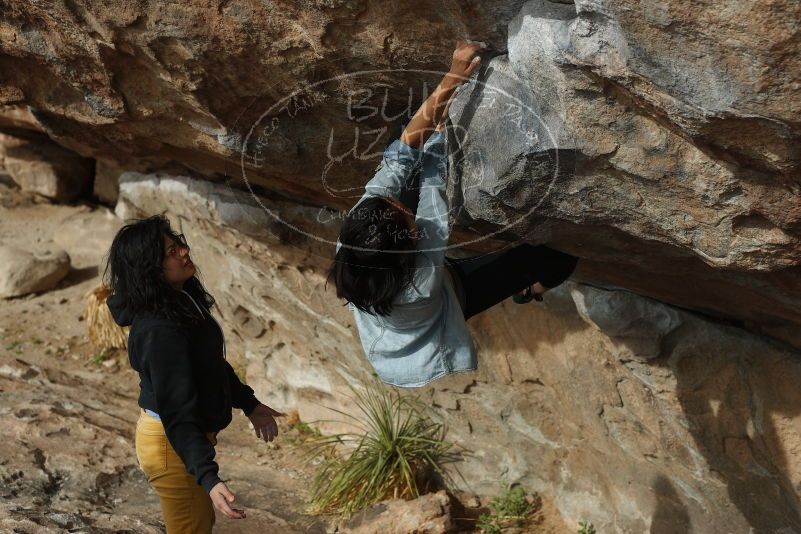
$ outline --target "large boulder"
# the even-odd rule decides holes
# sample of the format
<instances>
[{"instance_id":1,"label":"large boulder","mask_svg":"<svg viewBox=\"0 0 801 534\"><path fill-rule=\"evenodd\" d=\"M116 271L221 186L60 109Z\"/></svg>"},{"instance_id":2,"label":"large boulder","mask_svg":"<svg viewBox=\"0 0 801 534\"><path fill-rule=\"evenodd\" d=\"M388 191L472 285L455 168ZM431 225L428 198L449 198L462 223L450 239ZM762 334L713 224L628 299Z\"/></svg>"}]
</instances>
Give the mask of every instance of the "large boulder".
<instances>
[{"instance_id":1,"label":"large boulder","mask_svg":"<svg viewBox=\"0 0 801 534\"><path fill-rule=\"evenodd\" d=\"M102 269L110 245L114 237L124 222L115 216L113 212L103 207L92 209L81 207L80 209L64 218L60 227L53 234L53 244L69 252L74 266L82 268L94 266L98 266Z\"/></svg>"},{"instance_id":2,"label":"large boulder","mask_svg":"<svg viewBox=\"0 0 801 534\"><path fill-rule=\"evenodd\" d=\"M0 245L0 298L8 298L33 293L43 292L53 288L66 276L70 269L70 257L65 251L58 249L36 254L16 247Z\"/></svg>"},{"instance_id":3,"label":"large boulder","mask_svg":"<svg viewBox=\"0 0 801 534\"><path fill-rule=\"evenodd\" d=\"M251 130L263 115L287 117L258 162L248 166L257 185L282 189L310 202L322 201L318 171L324 165L330 132L336 131L334 151L341 153L353 146L355 119L348 115L365 100L365 86L370 85L369 105L377 110L363 130L368 145L375 136L367 131L385 125L382 116L399 116L409 105L411 83L415 103L448 66L455 39L474 37L500 49L505 48L507 25L525 0L460 0L439 5L415 0L390 3L378 0L343 0L302 4L216 3L194 0L173 4L133 4L121 1L85 6L62 0L41 5L15 0L5 5L0 30L0 63L4 75L0 84L0 103L26 103L41 126L63 145L94 157L122 160L131 157L161 162L178 161L207 176L234 173ZM356 186L375 164L355 158L352 165L337 166L330 175L347 186ZM347 200L332 198L325 200L345 204Z\"/></svg>"},{"instance_id":4,"label":"large boulder","mask_svg":"<svg viewBox=\"0 0 801 534\"><path fill-rule=\"evenodd\" d=\"M801 322L801 146L799 73L800 44L784 24L761 24L768 12L778 20L798 20L800 8L798 2L771 1L769 10L753 2L731 2L726 9L687 2L582 1L561 3L531 0L510 23L508 53L490 59L474 82L462 89L451 107L452 208L457 222L486 236L529 237L583 257L582 280L625 287L667 302L734 320L801 346L801 338L794 334Z\"/></svg>"},{"instance_id":5,"label":"large boulder","mask_svg":"<svg viewBox=\"0 0 801 534\"><path fill-rule=\"evenodd\" d=\"M8 4L0 31L0 62L6 75L0 85L0 102L18 106L0 125L43 129L64 146L107 161L136 162L134 170L155 170L176 162L214 181L224 178L235 187L272 192L307 206L349 208L374 168L388 129L418 104L446 67L455 37L470 37L490 45L478 82L463 89L453 106L451 201L459 236L475 247L499 247L487 237L508 240L527 236L584 257L581 276L586 282L624 287L665 302L711 314L801 346L801 256L799 195L801 51L793 24L801 8L794 0L700 5L693 0L531 0L458 1L434 5L409 0L391 6L369 0L312 4L305 7L227 4L220 7L197 1L155 6L106 4L84 8L66 0L40 6L14 0ZM121 168L102 162L96 192L101 201L113 202Z\"/></svg>"},{"instance_id":6,"label":"large boulder","mask_svg":"<svg viewBox=\"0 0 801 534\"><path fill-rule=\"evenodd\" d=\"M507 302L470 320L470 330L479 352L479 371L443 378L415 392L448 427L448 438L468 449L455 480L466 489L489 497L498 493L499 480L520 484L553 502L569 524L590 520L600 532L763 532L800 531L801 459L795 452L801 440L801 355L797 350L721 321L622 290L570 283L546 294L544 302L519 306ZM121 182L117 214L127 217L166 212L186 236L205 283L217 300L231 358L244 369L260 400L281 410L298 410L301 420L316 422L325 432L354 430L333 409L356 414L350 386L374 383L373 372L362 351L352 315L326 286L326 270L338 221L313 208L294 205L283 199L250 196L222 186L187 177L130 173ZM293 214L288 223L302 232L283 233L273 217L276 213Z\"/></svg>"}]
</instances>

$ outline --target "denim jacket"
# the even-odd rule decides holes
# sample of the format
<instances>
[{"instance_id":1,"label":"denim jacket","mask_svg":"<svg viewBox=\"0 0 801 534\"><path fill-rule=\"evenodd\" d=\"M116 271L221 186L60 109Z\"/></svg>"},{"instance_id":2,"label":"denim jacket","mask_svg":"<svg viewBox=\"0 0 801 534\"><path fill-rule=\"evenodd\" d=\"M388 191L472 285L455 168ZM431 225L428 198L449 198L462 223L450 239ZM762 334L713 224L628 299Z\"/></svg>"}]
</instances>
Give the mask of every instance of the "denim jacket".
<instances>
[{"instance_id":1,"label":"denim jacket","mask_svg":"<svg viewBox=\"0 0 801 534\"><path fill-rule=\"evenodd\" d=\"M366 185L364 194L356 205L369 196L388 196L399 198L406 190L412 172L421 160L420 194L416 217L418 235L414 282L395 297L391 314L384 317L361 311L350 303L365 354L382 382L401 387L418 387L451 373L477 370L477 358L456 292L451 272L445 267L445 251L449 237L446 183L448 164L445 136L436 131L420 151L396 139L385 149L382 161L374 176ZM341 245L338 240L337 252Z\"/></svg>"}]
</instances>

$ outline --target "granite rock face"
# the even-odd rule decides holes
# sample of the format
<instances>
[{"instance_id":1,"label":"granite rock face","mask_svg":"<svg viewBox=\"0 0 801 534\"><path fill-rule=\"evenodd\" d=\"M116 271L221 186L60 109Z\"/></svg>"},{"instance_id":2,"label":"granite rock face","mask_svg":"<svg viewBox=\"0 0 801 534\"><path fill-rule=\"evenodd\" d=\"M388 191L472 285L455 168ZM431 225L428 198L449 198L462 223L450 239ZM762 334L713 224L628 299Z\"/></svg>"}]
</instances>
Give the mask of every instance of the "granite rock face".
<instances>
[{"instance_id":1,"label":"granite rock face","mask_svg":"<svg viewBox=\"0 0 801 534\"><path fill-rule=\"evenodd\" d=\"M458 467L469 490L487 496L497 494L499 479L518 483L553 500L568 524L591 520L600 532L784 532L801 531L800 494L801 460L795 452L801 440L801 353L786 346L740 328L625 291L571 282L547 293L544 302L520 306L507 302L470 320L469 326L479 352L479 371L445 378L415 391L449 427L449 437L472 451ZM128 173L122 178L117 212L122 218L165 211L187 237L203 278L218 302L231 356L245 371L260 400L278 409L297 409L303 421L325 420L323 431L352 430L330 408L353 413L349 386L376 382L371 367L363 355L351 313L325 288L326 242L281 233L269 214L288 209L281 201L248 196L223 186L179 176ZM297 229L319 228L320 212L295 205L291 222ZM330 222L326 236L335 236L339 224Z\"/></svg>"},{"instance_id":2,"label":"granite rock face","mask_svg":"<svg viewBox=\"0 0 801 534\"><path fill-rule=\"evenodd\" d=\"M629 288L663 301L743 321L798 344L791 332L799 322L801 305L801 151L798 4L786 2L713 4L692 2L637 2L616 1L563 3L535 0L528 2L509 26L508 54L492 58L476 81L462 91L453 107L451 198L456 220L484 235L496 234L545 241L590 260L584 263L586 280Z\"/></svg>"}]
</instances>

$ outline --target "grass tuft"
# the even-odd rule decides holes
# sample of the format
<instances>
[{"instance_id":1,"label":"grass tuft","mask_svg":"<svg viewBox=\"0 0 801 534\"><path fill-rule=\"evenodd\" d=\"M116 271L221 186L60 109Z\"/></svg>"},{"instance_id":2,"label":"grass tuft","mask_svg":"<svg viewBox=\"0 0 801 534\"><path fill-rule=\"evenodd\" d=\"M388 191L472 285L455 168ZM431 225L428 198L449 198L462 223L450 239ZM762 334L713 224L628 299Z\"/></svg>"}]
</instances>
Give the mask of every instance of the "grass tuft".
<instances>
[{"instance_id":1,"label":"grass tuft","mask_svg":"<svg viewBox=\"0 0 801 534\"><path fill-rule=\"evenodd\" d=\"M94 354L94 356L90 359L89 363L95 365L99 365L103 363L103 362L107 360L107 355L105 351L101 351Z\"/></svg>"},{"instance_id":2,"label":"grass tuft","mask_svg":"<svg viewBox=\"0 0 801 534\"><path fill-rule=\"evenodd\" d=\"M477 526L484 534L499 534L507 527L523 527L529 517L535 510L535 506L527 500L525 490L520 486L506 487L501 494L493 498L489 504L490 514L483 514L479 516Z\"/></svg>"}]
</instances>

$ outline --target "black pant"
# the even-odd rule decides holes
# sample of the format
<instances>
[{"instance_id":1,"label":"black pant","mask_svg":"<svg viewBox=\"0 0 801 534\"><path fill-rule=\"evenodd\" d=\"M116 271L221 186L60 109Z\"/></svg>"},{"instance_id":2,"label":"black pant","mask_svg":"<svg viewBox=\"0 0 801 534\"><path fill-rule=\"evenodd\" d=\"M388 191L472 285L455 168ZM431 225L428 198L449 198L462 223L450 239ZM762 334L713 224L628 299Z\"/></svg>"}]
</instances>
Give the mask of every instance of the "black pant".
<instances>
[{"instance_id":1,"label":"black pant","mask_svg":"<svg viewBox=\"0 0 801 534\"><path fill-rule=\"evenodd\" d=\"M462 259L446 258L458 275L465 293L465 307L463 311L465 320L499 303L518 292L537 282L548 288L556 287L566 280L574 271L578 258L541 245L521 244L510 249Z\"/></svg>"},{"instance_id":2,"label":"black pant","mask_svg":"<svg viewBox=\"0 0 801 534\"><path fill-rule=\"evenodd\" d=\"M546 247L523 244L510 249L463 259L445 258L453 266L459 277L465 292L465 307L463 311L465 320L499 303L518 292L537 282L548 288L556 287L566 280L572 273L579 258ZM408 178L407 187L399 198L412 212L416 213L419 196L420 167L418 166ZM408 122L407 118L395 131L391 136L387 146L399 137Z\"/></svg>"}]
</instances>

